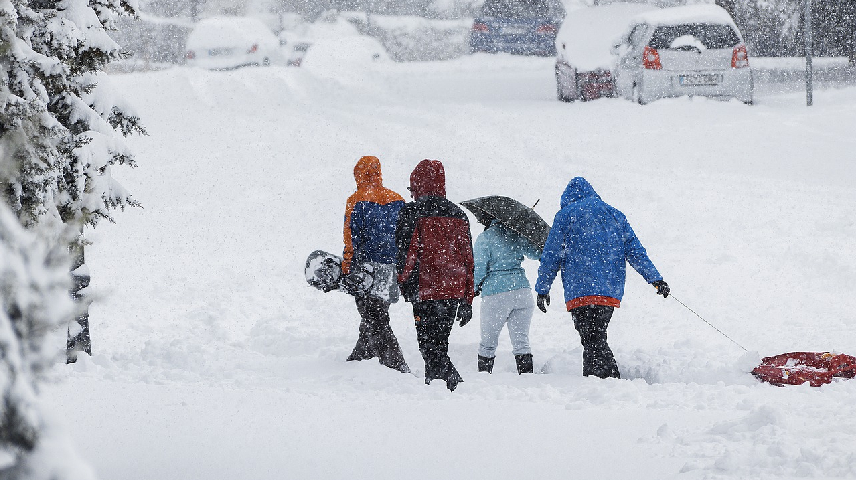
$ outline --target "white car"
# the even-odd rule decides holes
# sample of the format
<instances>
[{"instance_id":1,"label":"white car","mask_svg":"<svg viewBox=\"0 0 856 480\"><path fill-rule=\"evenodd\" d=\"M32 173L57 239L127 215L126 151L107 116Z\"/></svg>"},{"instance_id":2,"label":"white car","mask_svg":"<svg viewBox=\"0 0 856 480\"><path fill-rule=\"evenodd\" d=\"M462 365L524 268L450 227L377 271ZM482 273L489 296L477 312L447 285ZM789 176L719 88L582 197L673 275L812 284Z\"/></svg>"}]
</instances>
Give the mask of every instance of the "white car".
<instances>
[{"instance_id":1,"label":"white car","mask_svg":"<svg viewBox=\"0 0 856 480\"><path fill-rule=\"evenodd\" d=\"M352 72L364 70L374 64L392 62L382 43L372 37L360 35L346 37L322 39L313 43L306 56L303 65L311 69L332 73Z\"/></svg>"},{"instance_id":2,"label":"white car","mask_svg":"<svg viewBox=\"0 0 856 480\"><path fill-rule=\"evenodd\" d=\"M696 96L735 98L747 104L753 103L753 79L746 46L738 29L730 15L721 7L714 5L693 5L649 11L636 16L627 32L612 49L618 58L615 74L616 88L621 96L643 104L665 97Z\"/></svg>"},{"instance_id":3,"label":"white car","mask_svg":"<svg viewBox=\"0 0 856 480\"><path fill-rule=\"evenodd\" d=\"M262 21L253 18L241 17L217 17L202 20L196 24L187 41L186 65L215 70L225 70L248 66L268 65L282 61L278 39Z\"/></svg>"},{"instance_id":4,"label":"white car","mask_svg":"<svg viewBox=\"0 0 856 480\"><path fill-rule=\"evenodd\" d=\"M619 37L625 32L633 19L640 14L657 8L651 5L631 3L615 3L570 11L563 22L556 37L556 57L555 72L557 87L557 98L562 101L591 100L601 97L616 97L613 72L615 57L611 52L611 48Z\"/></svg>"}]
</instances>

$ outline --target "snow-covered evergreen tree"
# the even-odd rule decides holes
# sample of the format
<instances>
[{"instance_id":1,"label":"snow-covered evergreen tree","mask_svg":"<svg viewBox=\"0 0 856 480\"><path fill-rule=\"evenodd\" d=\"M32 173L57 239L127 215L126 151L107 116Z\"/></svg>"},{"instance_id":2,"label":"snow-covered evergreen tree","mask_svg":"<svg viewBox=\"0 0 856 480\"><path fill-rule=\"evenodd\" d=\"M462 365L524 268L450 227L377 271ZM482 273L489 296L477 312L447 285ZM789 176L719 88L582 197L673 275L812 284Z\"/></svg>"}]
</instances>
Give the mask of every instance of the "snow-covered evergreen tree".
<instances>
[{"instance_id":1,"label":"snow-covered evergreen tree","mask_svg":"<svg viewBox=\"0 0 856 480\"><path fill-rule=\"evenodd\" d=\"M111 210L138 205L125 189L111 177L111 168L118 165L133 167L135 159L122 138L133 133L145 133L139 119L111 88L104 70L108 63L122 56L120 48L108 35L120 15L135 15L135 0L0 0L0 187L4 198L24 226L45 225L57 231L73 232L73 237L61 239L76 253L74 295L80 300L77 290L88 283L88 276L80 276L83 262L83 229L85 225L95 226L103 219L111 220ZM75 361L77 350L89 351L88 315L85 311L78 317L79 333L70 332L69 361Z\"/></svg>"},{"instance_id":2,"label":"snow-covered evergreen tree","mask_svg":"<svg viewBox=\"0 0 856 480\"><path fill-rule=\"evenodd\" d=\"M48 222L93 226L103 219L111 219L110 210L135 205L136 201L112 178L110 169L116 165L134 166L134 159L121 137L135 132L144 133L138 118L110 88L104 69L108 63L121 57L120 47L107 35L118 15L134 15L135 5L126 0L0 0L0 157L2 164L0 179L8 202L25 226Z\"/></svg>"},{"instance_id":3,"label":"snow-covered evergreen tree","mask_svg":"<svg viewBox=\"0 0 856 480\"><path fill-rule=\"evenodd\" d=\"M55 362L58 352L55 332L75 315L75 305L68 293L71 280L68 274L70 260L65 249L57 246L53 238L38 236L45 227L35 227L35 231L23 229L14 214L4 205L0 203L0 408L0 479L31 480L81 480L94 478L92 472L75 454L68 437L58 432L37 401L37 390L47 368Z\"/></svg>"}]
</instances>

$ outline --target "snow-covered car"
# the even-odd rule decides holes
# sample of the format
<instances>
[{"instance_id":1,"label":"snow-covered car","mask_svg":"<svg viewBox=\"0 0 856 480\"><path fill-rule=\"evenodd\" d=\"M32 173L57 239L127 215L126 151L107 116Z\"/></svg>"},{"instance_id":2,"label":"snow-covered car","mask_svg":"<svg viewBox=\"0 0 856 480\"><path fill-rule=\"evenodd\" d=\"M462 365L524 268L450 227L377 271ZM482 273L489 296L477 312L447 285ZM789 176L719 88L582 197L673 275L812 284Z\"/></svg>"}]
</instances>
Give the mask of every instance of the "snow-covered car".
<instances>
[{"instance_id":1,"label":"snow-covered car","mask_svg":"<svg viewBox=\"0 0 856 480\"><path fill-rule=\"evenodd\" d=\"M344 70L352 72L362 69L375 63L390 62L390 57L381 43L372 37L360 35L337 38L326 38L315 41L307 53L304 63L306 67L319 71L330 72L340 72Z\"/></svg>"},{"instance_id":2,"label":"snow-covered car","mask_svg":"<svg viewBox=\"0 0 856 480\"><path fill-rule=\"evenodd\" d=\"M485 0L479 15L473 22L470 37L470 49L472 53L481 52L495 53L504 52L515 54L550 56L555 54L555 38L558 27L566 13L562 3L556 0Z\"/></svg>"},{"instance_id":3,"label":"snow-covered car","mask_svg":"<svg viewBox=\"0 0 856 480\"><path fill-rule=\"evenodd\" d=\"M721 7L714 5L691 5L644 12L635 18L627 32L613 48L618 57L615 73L616 88L621 96L643 104L665 97L696 96L735 98L747 104L753 103L753 79L746 46L738 29L730 15Z\"/></svg>"},{"instance_id":4,"label":"snow-covered car","mask_svg":"<svg viewBox=\"0 0 856 480\"><path fill-rule=\"evenodd\" d=\"M282 55L279 50L279 43L276 37L264 23L257 19L244 17L217 17L202 20L196 24L187 41L186 65L215 70L225 70L254 65L267 65L281 61Z\"/></svg>"},{"instance_id":5,"label":"snow-covered car","mask_svg":"<svg viewBox=\"0 0 856 480\"><path fill-rule=\"evenodd\" d=\"M556 56L555 73L557 88L557 98L562 101L585 100L615 96L615 86L612 71L615 61L611 48L637 15L656 8L650 5L627 3L617 3L580 9L568 13L560 28L556 38Z\"/></svg>"},{"instance_id":6,"label":"snow-covered car","mask_svg":"<svg viewBox=\"0 0 856 480\"><path fill-rule=\"evenodd\" d=\"M290 46L287 61L287 66L300 66L306 54L312 43L305 41L301 41L294 43Z\"/></svg>"}]
</instances>

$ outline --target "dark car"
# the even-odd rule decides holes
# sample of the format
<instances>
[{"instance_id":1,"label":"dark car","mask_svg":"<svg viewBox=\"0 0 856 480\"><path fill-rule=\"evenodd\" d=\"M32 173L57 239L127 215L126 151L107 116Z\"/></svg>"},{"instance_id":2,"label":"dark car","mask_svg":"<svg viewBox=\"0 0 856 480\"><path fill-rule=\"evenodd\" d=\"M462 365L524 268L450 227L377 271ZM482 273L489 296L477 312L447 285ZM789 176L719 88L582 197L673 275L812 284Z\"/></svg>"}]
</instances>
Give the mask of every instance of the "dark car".
<instances>
[{"instance_id":1,"label":"dark car","mask_svg":"<svg viewBox=\"0 0 856 480\"><path fill-rule=\"evenodd\" d=\"M486 0L479 15L474 21L471 32L470 47L472 52L487 52L491 53L504 52L522 55L533 55L550 56L555 55L555 40L556 34L565 14L564 6L557 0Z\"/></svg>"}]
</instances>

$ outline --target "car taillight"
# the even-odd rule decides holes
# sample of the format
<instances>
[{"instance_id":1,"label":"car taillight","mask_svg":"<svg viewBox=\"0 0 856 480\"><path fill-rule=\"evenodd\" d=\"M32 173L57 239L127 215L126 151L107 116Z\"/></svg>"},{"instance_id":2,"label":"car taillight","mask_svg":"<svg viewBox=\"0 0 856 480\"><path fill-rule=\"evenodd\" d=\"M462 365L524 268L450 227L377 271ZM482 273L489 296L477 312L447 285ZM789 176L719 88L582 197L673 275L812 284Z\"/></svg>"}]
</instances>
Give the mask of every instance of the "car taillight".
<instances>
[{"instance_id":1,"label":"car taillight","mask_svg":"<svg viewBox=\"0 0 856 480\"><path fill-rule=\"evenodd\" d=\"M190 50L186 52L186 59L190 60L195 58L195 52Z\"/></svg>"},{"instance_id":2,"label":"car taillight","mask_svg":"<svg viewBox=\"0 0 856 480\"><path fill-rule=\"evenodd\" d=\"M484 23L478 22L474 22L472 27L472 31L485 33L489 31L488 25Z\"/></svg>"},{"instance_id":3,"label":"car taillight","mask_svg":"<svg viewBox=\"0 0 856 480\"><path fill-rule=\"evenodd\" d=\"M732 60L731 63L732 68L741 68L748 67L749 65L747 48L746 48L745 44L741 44L733 48Z\"/></svg>"},{"instance_id":4,"label":"car taillight","mask_svg":"<svg viewBox=\"0 0 856 480\"><path fill-rule=\"evenodd\" d=\"M258 44L254 44L248 51L247 53L253 53L257 52L258 48Z\"/></svg>"},{"instance_id":5,"label":"car taillight","mask_svg":"<svg viewBox=\"0 0 856 480\"><path fill-rule=\"evenodd\" d=\"M551 24L545 24L540 26L536 29L536 33L539 34L555 34L557 30L556 31L556 26Z\"/></svg>"},{"instance_id":6,"label":"car taillight","mask_svg":"<svg viewBox=\"0 0 856 480\"><path fill-rule=\"evenodd\" d=\"M660 70L662 67L659 54L657 50L649 46L645 46L642 53L643 61L643 67L646 69Z\"/></svg>"}]
</instances>

